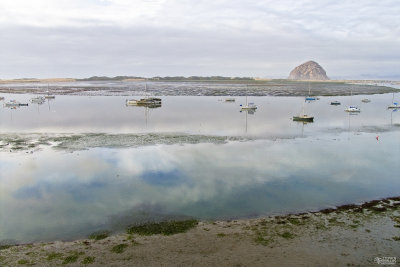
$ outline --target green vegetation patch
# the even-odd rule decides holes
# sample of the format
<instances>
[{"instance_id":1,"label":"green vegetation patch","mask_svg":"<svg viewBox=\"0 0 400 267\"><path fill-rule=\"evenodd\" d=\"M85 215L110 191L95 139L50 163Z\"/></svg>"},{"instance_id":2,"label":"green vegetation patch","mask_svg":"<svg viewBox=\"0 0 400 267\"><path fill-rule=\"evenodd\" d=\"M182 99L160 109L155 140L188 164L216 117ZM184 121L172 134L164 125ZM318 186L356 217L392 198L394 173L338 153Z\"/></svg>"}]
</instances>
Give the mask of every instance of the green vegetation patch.
<instances>
[{"instance_id":1,"label":"green vegetation patch","mask_svg":"<svg viewBox=\"0 0 400 267\"><path fill-rule=\"evenodd\" d=\"M101 240L107 238L111 233L110 231L106 230L101 230L103 231L98 231L91 234L90 234L88 238L90 239L97 240Z\"/></svg>"},{"instance_id":2,"label":"green vegetation patch","mask_svg":"<svg viewBox=\"0 0 400 267\"><path fill-rule=\"evenodd\" d=\"M285 233L280 234L280 236L286 239L292 239L294 238L294 234L287 231L283 232Z\"/></svg>"},{"instance_id":3,"label":"green vegetation patch","mask_svg":"<svg viewBox=\"0 0 400 267\"><path fill-rule=\"evenodd\" d=\"M3 244L5 245L0 245L0 250L2 250L7 249L13 246L14 245Z\"/></svg>"},{"instance_id":4,"label":"green vegetation patch","mask_svg":"<svg viewBox=\"0 0 400 267\"><path fill-rule=\"evenodd\" d=\"M24 259L19 259L17 263L21 265L34 265L34 263L33 263L28 260Z\"/></svg>"},{"instance_id":5,"label":"green vegetation patch","mask_svg":"<svg viewBox=\"0 0 400 267\"><path fill-rule=\"evenodd\" d=\"M69 256L65 257L62 263L62 264L66 265L65 264L75 263L78 259L80 255L84 255L86 253L77 251L72 251Z\"/></svg>"},{"instance_id":6,"label":"green vegetation patch","mask_svg":"<svg viewBox=\"0 0 400 267\"><path fill-rule=\"evenodd\" d=\"M62 253L50 252L52 253L48 253L47 256L47 260L50 261L57 259L61 259L63 257L63 253Z\"/></svg>"},{"instance_id":7,"label":"green vegetation patch","mask_svg":"<svg viewBox=\"0 0 400 267\"><path fill-rule=\"evenodd\" d=\"M128 234L151 235L161 234L166 235L170 235L187 232L189 229L193 228L198 224L198 220L186 220L182 221L168 221L157 223L150 223L139 225L135 225L128 228L127 231Z\"/></svg>"},{"instance_id":8,"label":"green vegetation patch","mask_svg":"<svg viewBox=\"0 0 400 267\"><path fill-rule=\"evenodd\" d=\"M82 261L81 263L84 264L90 264L94 263L95 259L95 257L89 256L87 257L85 257Z\"/></svg>"},{"instance_id":9,"label":"green vegetation patch","mask_svg":"<svg viewBox=\"0 0 400 267\"><path fill-rule=\"evenodd\" d=\"M65 264L75 263L78 259L79 256L76 254L72 254L74 255L70 255L65 258L62 263L62 264L66 265Z\"/></svg>"},{"instance_id":10,"label":"green vegetation patch","mask_svg":"<svg viewBox=\"0 0 400 267\"><path fill-rule=\"evenodd\" d=\"M292 217L288 218L288 220L291 224L296 225L301 225L305 223L301 222L298 218L290 218Z\"/></svg>"},{"instance_id":11,"label":"green vegetation patch","mask_svg":"<svg viewBox=\"0 0 400 267\"><path fill-rule=\"evenodd\" d=\"M254 242L257 244L265 246L269 245L273 240L271 238L267 238L262 235L261 233L257 233L257 234L254 239Z\"/></svg>"},{"instance_id":12,"label":"green vegetation patch","mask_svg":"<svg viewBox=\"0 0 400 267\"><path fill-rule=\"evenodd\" d=\"M119 245L115 245L111 250L111 252L118 253L123 253L127 246L128 248L128 245L126 244L117 244Z\"/></svg>"}]
</instances>

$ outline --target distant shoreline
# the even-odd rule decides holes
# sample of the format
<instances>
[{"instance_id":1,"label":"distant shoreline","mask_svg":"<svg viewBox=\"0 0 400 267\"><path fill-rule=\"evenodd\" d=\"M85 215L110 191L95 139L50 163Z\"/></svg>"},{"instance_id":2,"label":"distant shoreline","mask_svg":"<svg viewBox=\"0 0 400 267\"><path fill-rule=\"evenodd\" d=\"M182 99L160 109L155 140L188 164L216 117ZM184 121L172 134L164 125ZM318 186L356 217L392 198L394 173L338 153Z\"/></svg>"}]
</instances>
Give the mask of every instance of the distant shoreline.
<instances>
[{"instance_id":1,"label":"distant shoreline","mask_svg":"<svg viewBox=\"0 0 400 267\"><path fill-rule=\"evenodd\" d=\"M300 80L272 78L261 78L239 77L221 77L219 78L209 77L155 77L151 78L122 76L110 77L96 77L84 78L29 78L7 79L0 79L0 84L15 83L54 83L71 82L88 81L99 82L112 81L133 82L137 81L140 82L144 81L153 82L187 82L240 82L255 83L269 81L283 81L292 82L315 83L341 83L345 82L350 83L383 83L388 82L400 84L400 80L374 79L343 79L335 80L337 79L323 80Z\"/></svg>"}]
</instances>

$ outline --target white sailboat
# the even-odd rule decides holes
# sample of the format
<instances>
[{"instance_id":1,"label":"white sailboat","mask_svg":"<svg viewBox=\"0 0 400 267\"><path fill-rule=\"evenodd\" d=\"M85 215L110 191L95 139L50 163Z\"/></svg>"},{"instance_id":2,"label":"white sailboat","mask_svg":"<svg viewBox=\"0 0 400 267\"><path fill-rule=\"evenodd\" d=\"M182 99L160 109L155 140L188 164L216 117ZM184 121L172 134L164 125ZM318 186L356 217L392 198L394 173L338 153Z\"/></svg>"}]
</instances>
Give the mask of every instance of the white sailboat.
<instances>
[{"instance_id":1,"label":"white sailboat","mask_svg":"<svg viewBox=\"0 0 400 267\"><path fill-rule=\"evenodd\" d=\"M303 103L301 114L297 116L293 116L293 121L312 122L313 122L314 118L313 116L310 116L305 113L305 100Z\"/></svg>"},{"instance_id":2,"label":"white sailboat","mask_svg":"<svg viewBox=\"0 0 400 267\"><path fill-rule=\"evenodd\" d=\"M126 99L126 105L129 106L143 106L151 108L156 108L161 107L162 99L160 98L150 97L150 99L147 95L147 82L145 85L145 98L137 99Z\"/></svg>"},{"instance_id":3,"label":"white sailboat","mask_svg":"<svg viewBox=\"0 0 400 267\"><path fill-rule=\"evenodd\" d=\"M345 109L346 112L355 113L359 113L360 111L360 109L356 106L354 106L350 105L349 107ZM351 98L350 102L352 102L352 89L351 92Z\"/></svg>"},{"instance_id":4,"label":"white sailboat","mask_svg":"<svg viewBox=\"0 0 400 267\"><path fill-rule=\"evenodd\" d=\"M49 88L49 84L48 84L46 93L48 94L43 97L46 99L55 99L55 96L50 94Z\"/></svg>"},{"instance_id":5,"label":"white sailboat","mask_svg":"<svg viewBox=\"0 0 400 267\"><path fill-rule=\"evenodd\" d=\"M248 102L247 99L247 94L246 96L246 104L244 107L241 103L240 107L241 105L241 110L256 110L257 108L257 106L252 102Z\"/></svg>"},{"instance_id":6,"label":"white sailboat","mask_svg":"<svg viewBox=\"0 0 400 267\"><path fill-rule=\"evenodd\" d=\"M309 81L308 86L309 89L308 96L305 97L305 100L308 101L312 101L316 100L316 98L312 96L311 97L311 92L310 83Z\"/></svg>"},{"instance_id":7,"label":"white sailboat","mask_svg":"<svg viewBox=\"0 0 400 267\"><path fill-rule=\"evenodd\" d=\"M393 92L392 103L392 104L388 106L388 109L400 109L400 107L399 103L395 102L394 101L394 94Z\"/></svg>"}]
</instances>

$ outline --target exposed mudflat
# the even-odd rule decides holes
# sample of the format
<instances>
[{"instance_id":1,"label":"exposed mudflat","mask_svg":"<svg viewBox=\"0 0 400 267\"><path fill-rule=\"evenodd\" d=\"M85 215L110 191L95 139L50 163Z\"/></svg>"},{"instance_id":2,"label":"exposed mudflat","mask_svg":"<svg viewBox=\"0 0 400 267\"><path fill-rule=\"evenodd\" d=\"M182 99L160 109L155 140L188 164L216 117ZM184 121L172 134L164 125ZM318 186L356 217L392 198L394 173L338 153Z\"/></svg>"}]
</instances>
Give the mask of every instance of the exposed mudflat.
<instances>
[{"instance_id":1,"label":"exposed mudflat","mask_svg":"<svg viewBox=\"0 0 400 267\"><path fill-rule=\"evenodd\" d=\"M182 133L156 133L134 134L109 134L99 133L77 134L42 134L38 133L24 134L12 133L14 134L0 134L0 151L9 152L20 151L33 152L45 147L50 147L59 150L73 151L82 150L99 147L108 148L124 148L163 144L163 145L184 144L193 144L204 143L223 144L232 141L246 141L253 140L249 137L198 135L194 135Z\"/></svg>"},{"instance_id":2,"label":"exposed mudflat","mask_svg":"<svg viewBox=\"0 0 400 267\"><path fill-rule=\"evenodd\" d=\"M174 82L154 81L147 82L141 81L129 82L125 81L79 82L62 82L52 83L48 85L45 83L18 83L0 84L0 93L37 94L45 94L49 92L56 95L99 95L128 96L150 94L148 95L167 96L243 96L247 95L252 96L303 96L308 95L310 87L311 95L318 96L326 96L349 95L351 91L353 95L362 94L378 94L394 92L398 92L395 84L387 83L355 83L351 81L346 82L340 81L325 81L312 82L281 80L257 80L251 81L236 81L196 82L178 81Z\"/></svg>"}]
</instances>

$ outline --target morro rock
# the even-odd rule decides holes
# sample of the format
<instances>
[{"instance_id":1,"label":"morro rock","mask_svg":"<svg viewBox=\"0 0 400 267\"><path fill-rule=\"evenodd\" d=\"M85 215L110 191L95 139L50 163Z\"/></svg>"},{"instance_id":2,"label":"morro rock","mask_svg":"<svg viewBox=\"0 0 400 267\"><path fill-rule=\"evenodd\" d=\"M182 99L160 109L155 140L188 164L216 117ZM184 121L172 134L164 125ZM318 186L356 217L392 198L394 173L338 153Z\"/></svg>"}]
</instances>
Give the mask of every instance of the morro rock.
<instances>
[{"instance_id":1,"label":"morro rock","mask_svg":"<svg viewBox=\"0 0 400 267\"><path fill-rule=\"evenodd\" d=\"M298 66L291 71L289 76L288 79L299 80L329 80L328 76L326 74L325 70L316 62L312 61L308 61L308 62L302 64Z\"/></svg>"}]
</instances>

